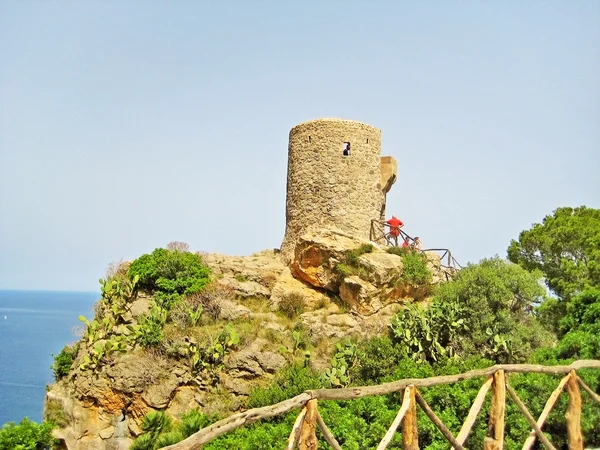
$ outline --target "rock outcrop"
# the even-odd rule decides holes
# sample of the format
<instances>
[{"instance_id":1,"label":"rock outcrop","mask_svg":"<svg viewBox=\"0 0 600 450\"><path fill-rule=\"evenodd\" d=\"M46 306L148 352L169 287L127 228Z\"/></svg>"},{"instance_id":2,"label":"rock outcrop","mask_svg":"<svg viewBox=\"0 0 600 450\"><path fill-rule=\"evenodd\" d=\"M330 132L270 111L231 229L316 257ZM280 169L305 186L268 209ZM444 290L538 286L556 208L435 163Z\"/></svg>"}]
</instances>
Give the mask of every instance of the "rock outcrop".
<instances>
[{"instance_id":1,"label":"rock outcrop","mask_svg":"<svg viewBox=\"0 0 600 450\"><path fill-rule=\"evenodd\" d=\"M299 334L311 344L326 340L333 346L336 341L351 336L371 336L385 332L392 318L406 302L421 301L429 295L432 285L446 280L453 274L443 267L438 256L433 253L425 254L431 282L424 284L412 283L404 274L405 265L402 256L388 253L386 249L338 230L333 229L301 235L289 267L284 263L278 251L265 251L251 256L237 257L214 254L202 254L203 259L214 275L213 301L217 302L215 323L189 337L186 331L168 323L163 345L156 351L136 347L126 353L110 355L99 370L84 370L79 366L90 350L83 338L69 376L50 387L46 397L46 413L58 417L64 426L55 432L68 449L126 449L141 432L141 420L150 411L163 410L176 419L190 409L198 408L207 413L225 413L242 408L252 388L265 384L280 369L297 356ZM191 370L189 344L198 340L211 339L211 330L224 327L228 322L239 332L243 343L226 355L219 366L206 370ZM122 330L150 311L153 297L140 292L130 305ZM331 353L315 354L309 363L322 370L329 364Z\"/></svg>"}]
</instances>

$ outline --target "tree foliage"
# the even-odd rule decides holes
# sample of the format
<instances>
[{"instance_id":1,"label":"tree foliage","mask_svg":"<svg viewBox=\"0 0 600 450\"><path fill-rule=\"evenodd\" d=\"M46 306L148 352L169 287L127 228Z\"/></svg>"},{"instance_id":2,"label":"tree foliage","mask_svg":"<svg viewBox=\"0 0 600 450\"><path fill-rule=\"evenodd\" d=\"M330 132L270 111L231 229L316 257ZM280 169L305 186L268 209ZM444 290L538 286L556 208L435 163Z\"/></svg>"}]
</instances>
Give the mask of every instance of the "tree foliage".
<instances>
[{"instance_id":1,"label":"tree foliage","mask_svg":"<svg viewBox=\"0 0 600 450\"><path fill-rule=\"evenodd\" d=\"M210 269L204 265L200 256L193 253L176 250L169 250L162 248L157 248L150 254L144 254L133 262L129 268L129 277L139 276L139 283L140 287L161 292L168 298L183 294L187 295L199 292L209 283Z\"/></svg>"},{"instance_id":2,"label":"tree foliage","mask_svg":"<svg viewBox=\"0 0 600 450\"><path fill-rule=\"evenodd\" d=\"M600 210L582 206L576 208L562 207L555 210L553 214L545 217L541 223L534 224L531 229L522 231L519 236L518 240L512 240L508 249L508 259L528 270L541 270L545 277L548 287L561 298L567 300L572 296L588 286L600 286Z\"/></svg>"},{"instance_id":3,"label":"tree foliage","mask_svg":"<svg viewBox=\"0 0 600 450\"><path fill-rule=\"evenodd\" d=\"M0 431L0 450L42 450L51 448L55 441L51 434L51 430L54 428L54 424L45 421L41 424L31 421L26 417L18 424L11 422L4 424Z\"/></svg>"},{"instance_id":4,"label":"tree foliage","mask_svg":"<svg viewBox=\"0 0 600 450\"><path fill-rule=\"evenodd\" d=\"M402 317L391 326L397 339L403 341L414 354L415 349L419 352L420 358L435 362L439 357L457 355L463 357L482 355L497 362L522 362L540 345L549 344L552 338L549 332L544 329L533 314L534 305L541 303L545 297L545 291L538 281L539 274L529 272L516 265L497 258L483 259L477 264L472 264L459 271L455 279L440 286L434 294L433 300L428 310L410 309L401 312ZM407 313L412 319L406 318Z\"/></svg>"}]
</instances>

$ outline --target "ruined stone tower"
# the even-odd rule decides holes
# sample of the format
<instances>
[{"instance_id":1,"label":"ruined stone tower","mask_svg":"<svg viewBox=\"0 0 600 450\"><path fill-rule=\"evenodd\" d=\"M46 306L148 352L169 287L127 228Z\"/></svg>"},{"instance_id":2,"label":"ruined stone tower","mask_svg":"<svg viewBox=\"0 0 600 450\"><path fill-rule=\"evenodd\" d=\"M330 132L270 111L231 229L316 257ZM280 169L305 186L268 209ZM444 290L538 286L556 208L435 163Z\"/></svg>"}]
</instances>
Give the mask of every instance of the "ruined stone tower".
<instances>
[{"instance_id":1,"label":"ruined stone tower","mask_svg":"<svg viewBox=\"0 0 600 450\"><path fill-rule=\"evenodd\" d=\"M289 137L286 211L286 230L281 249L285 260L290 262L298 238L306 231L327 228L337 228L349 234L368 239L370 230L371 220L385 217L386 194L397 179L397 161L391 157L381 157L381 130L356 121L337 119L318 119L299 124L290 130Z\"/></svg>"}]
</instances>

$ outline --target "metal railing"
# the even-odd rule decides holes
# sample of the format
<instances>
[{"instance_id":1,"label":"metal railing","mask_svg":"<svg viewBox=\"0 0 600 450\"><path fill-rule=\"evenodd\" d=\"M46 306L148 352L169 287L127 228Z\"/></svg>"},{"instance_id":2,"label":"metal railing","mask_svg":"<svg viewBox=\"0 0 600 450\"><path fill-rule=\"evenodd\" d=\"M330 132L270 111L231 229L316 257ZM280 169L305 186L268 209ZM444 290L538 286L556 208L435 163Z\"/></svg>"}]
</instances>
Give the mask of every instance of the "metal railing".
<instances>
[{"instance_id":1,"label":"metal railing","mask_svg":"<svg viewBox=\"0 0 600 450\"><path fill-rule=\"evenodd\" d=\"M390 247L401 245L405 242L409 245L405 246L411 250L423 252L434 252L438 253L443 267L452 270L457 270L463 268L454 257L450 249L440 248L421 249L417 248L414 238L409 235L400 228L399 233L395 238L390 232L391 226L383 220L371 219L370 240L378 244Z\"/></svg>"}]
</instances>

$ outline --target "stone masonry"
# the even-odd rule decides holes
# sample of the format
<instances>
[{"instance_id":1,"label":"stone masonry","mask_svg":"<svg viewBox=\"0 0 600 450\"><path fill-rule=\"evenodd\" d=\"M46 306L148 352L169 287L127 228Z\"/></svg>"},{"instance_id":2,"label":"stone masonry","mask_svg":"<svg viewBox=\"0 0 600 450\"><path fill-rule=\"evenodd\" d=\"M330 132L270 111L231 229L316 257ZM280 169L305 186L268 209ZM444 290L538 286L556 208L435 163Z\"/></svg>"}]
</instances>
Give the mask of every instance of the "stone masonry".
<instances>
[{"instance_id":1,"label":"stone masonry","mask_svg":"<svg viewBox=\"0 0 600 450\"><path fill-rule=\"evenodd\" d=\"M340 119L318 119L298 124L289 133L286 213L286 230L281 249L284 260L289 263L293 256L295 244L304 232L314 230L336 228L360 238L369 239L371 220L385 217L385 196L397 178L397 163L393 157L381 157L381 130L359 122ZM350 143L350 154L345 157L343 150Z\"/></svg>"}]
</instances>

